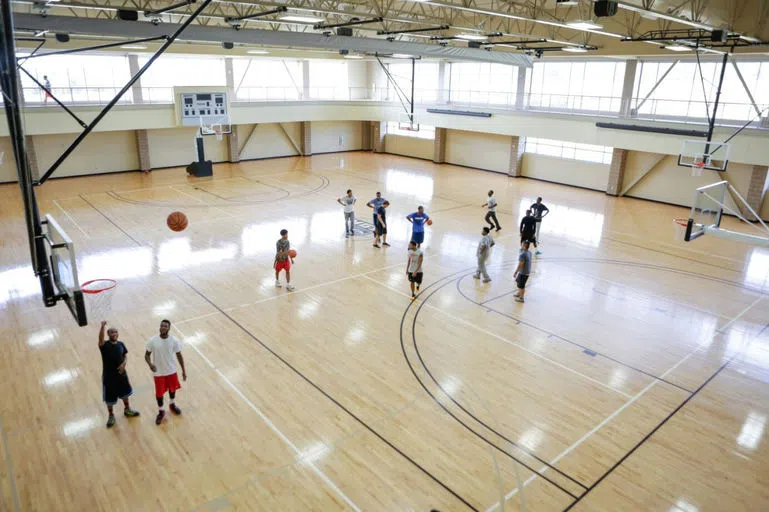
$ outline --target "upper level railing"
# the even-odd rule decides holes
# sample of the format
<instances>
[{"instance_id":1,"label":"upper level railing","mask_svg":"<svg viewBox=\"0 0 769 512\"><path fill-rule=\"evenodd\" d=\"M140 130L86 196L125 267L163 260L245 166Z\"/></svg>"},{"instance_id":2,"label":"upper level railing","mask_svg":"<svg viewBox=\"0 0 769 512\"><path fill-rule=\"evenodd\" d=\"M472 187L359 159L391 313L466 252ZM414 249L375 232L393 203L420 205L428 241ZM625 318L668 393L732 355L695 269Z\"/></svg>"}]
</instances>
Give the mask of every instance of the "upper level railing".
<instances>
[{"instance_id":1,"label":"upper level railing","mask_svg":"<svg viewBox=\"0 0 769 512\"><path fill-rule=\"evenodd\" d=\"M549 112L689 123L707 123L707 108L713 108L703 102L686 100L632 98L622 114L623 98L589 95L500 92L481 90L415 89L414 102L420 106L443 105L522 111ZM393 88L334 87L312 87L305 89L294 87L241 87L236 92L234 102L309 101L367 101L399 104L399 99ZM120 89L116 87L52 87L52 93L65 104L102 105L110 101ZM757 112L766 109L769 105L762 104L721 102L719 107L718 124L727 125L738 125L753 119L753 126L769 127L769 120L765 111L762 119L757 119ZM120 100L120 104L168 104L173 102L173 87L141 87L140 96L129 90ZM50 105L56 104L40 88L24 88L24 101L29 106Z\"/></svg>"}]
</instances>

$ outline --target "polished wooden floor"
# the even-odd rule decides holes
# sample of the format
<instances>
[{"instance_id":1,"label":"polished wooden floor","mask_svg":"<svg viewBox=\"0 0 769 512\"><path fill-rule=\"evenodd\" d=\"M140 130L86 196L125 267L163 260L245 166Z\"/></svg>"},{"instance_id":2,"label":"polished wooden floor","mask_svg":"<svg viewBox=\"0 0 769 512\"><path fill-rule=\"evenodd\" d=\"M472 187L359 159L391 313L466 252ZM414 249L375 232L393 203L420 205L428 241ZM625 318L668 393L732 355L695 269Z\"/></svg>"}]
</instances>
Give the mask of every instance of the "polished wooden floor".
<instances>
[{"instance_id":1,"label":"polished wooden floor","mask_svg":"<svg viewBox=\"0 0 769 512\"><path fill-rule=\"evenodd\" d=\"M214 179L186 179L182 169L58 180L39 188L40 211L52 213L78 244L80 279L113 278L119 282L108 321L117 327L130 352L128 368L141 418L123 418L109 431L101 395L97 324L79 329L63 305L45 309L30 267L17 186L0 185L0 373L3 387L0 397L0 510L437 510L613 511L644 510L685 512L769 510L769 251L705 238L689 244L675 241L672 218L686 216L685 209L546 183L398 157L351 153L216 166ZM176 399L185 413L157 427L151 375L142 360L143 346L165 316L184 343L189 378ZM551 210L542 227L542 255L535 260L525 305L513 301L518 224L522 210L540 194ZM371 222L365 203L378 189L393 203L388 212L390 249L373 249L369 235L345 240L342 211L335 198L353 188L360 220ZM434 221L425 240L425 282L417 301L411 303L404 273L409 225L404 217L422 203ZM496 189L503 230L495 235L488 285L472 279L486 190ZM284 226L299 254L292 272L296 291L275 288L271 267L275 243ZM185 210L191 223L178 235L165 228L165 217L173 210Z\"/></svg>"}]
</instances>

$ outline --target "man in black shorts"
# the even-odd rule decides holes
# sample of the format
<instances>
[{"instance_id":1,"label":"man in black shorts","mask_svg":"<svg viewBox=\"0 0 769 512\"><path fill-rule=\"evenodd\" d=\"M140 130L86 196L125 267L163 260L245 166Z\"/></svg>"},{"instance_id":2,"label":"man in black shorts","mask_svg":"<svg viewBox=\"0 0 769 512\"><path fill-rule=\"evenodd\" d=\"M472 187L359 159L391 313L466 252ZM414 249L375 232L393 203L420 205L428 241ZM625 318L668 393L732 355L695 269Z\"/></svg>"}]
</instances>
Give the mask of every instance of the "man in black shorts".
<instances>
[{"instance_id":1,"label":"man in black shorts","mask_svg":"<svg viewBox=\"0 0 769 512\"><path fill-rule=\"evenodd\" d=\"M524 303L525 287L531 271L531 254L529 250L530 241L522 241L521 248L519 255L519 263L514 273L514 277L516 280L518 291L514 294L515 302Z\"/></svg>"},{"instance_id":2,"label":"man in black shorts","mask_svg":"<svg viewBox=\"0 0 769 512\"><path fill-rule=\"evenodd\" d=\"M536 234L536 218L532 215L532 211L530 209L526 211L526 215L522 220L520 226L521 243L525 241L528 241L532 243L535 249L537 248Z\"/></svg>"},{"instance_id":3,"label":"man in black shorts","mask_svg":"<svg viewBox=\"0 0 769 512\"><path fill-rule=\"evenodd\" d=\"M140 413L130 408L129 398L133 392L126 370L127 356L128 351L123 343L118 340L118 330L113 326L107 331L108 339L105 341L105 329L107 322L102 320L99 335L99 348L101 353L103 365L102 383L103 391L103 399L107 406L109 415L106 427L111 428L115 423L115 417L113 411L113 407L120 398L124 404L124 416L129 417L138 417Z\"/></svg>"},{"instance_id":4,"label":"man in black shorts","mask_svg":"<svg viewBox=\"0 0 769 512\"><path fill-rule=\"evenodd\" d=\"M390 245L387 241L386 208L390 205L389 201L384 201L381 206L378 206L375 210L375 240L373 246L379 248L380 248L380 237L382 241L382 245L390 247Z\"/></svg>"},{"instance_id":5,"label":"man in black shorts","mask_svg":"<svg viewBox=\"0 0 769 512\"><path fill-rule=\"evenodd\" d=\"M423 262L423 253L417 246L416 242L412 240L409 245L407 264L407 269L406 271L412 294L411 300L416 299L415 290L418 291L421 285L423 278L422 264Z\"/></svg>"}]
</instances>

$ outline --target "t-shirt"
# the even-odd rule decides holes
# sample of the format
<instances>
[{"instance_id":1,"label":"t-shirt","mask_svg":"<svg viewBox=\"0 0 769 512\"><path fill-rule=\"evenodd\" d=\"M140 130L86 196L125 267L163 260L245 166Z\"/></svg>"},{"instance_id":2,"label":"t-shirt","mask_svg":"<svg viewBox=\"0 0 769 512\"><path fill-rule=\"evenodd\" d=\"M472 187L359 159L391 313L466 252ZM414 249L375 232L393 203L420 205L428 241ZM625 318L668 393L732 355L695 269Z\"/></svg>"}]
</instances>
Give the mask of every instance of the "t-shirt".
<instances>
[{"instance_id":1,"label":"t-shirt","mask_svg":"<svg viewBox=\"0 0 769 512\"><path fill-rule=\"evenodd\" d=\"M525 275L529 275L531 271L531 253L527 250L521 249L519 256L519 262L524 262L519 273Z\"/></svg>"},{"instance_id":2,"label":"t-shirt","mask_svg":"<svg viewBox=\"0 0 769 512\"><path fill-rule=\"evenodd\" d=\"M288 251L290 248L290 244L289 240L285 240L281 238L276 243L276 261L285 261L289 258L287 254L282 255L279 253Z\"/></svg>"},{"instance_id":3,"label":"t-shirt","mask_svg":"<svg viewBox=\"0 0 769 512\"><path fill-rule=\"evenodd\" d=\"M548 211L550 210L542 203L536 204L538 203L534 203L530 208L531 209L536 220L537 221L541 221L542 216L543 212Z\"/></svg>"},{"instance_id":4,"label":"t-shirt","mask_svg":"<svg viewBox=\"0 0 769 512\"><path fill-rule=\"evenodd\" d=\"M181 342L170 333L164 340L159 335L155 336L148 341L146 345L145 350L152 353L151 359L156 368L154 375L159 377L173 374L177 372L177 366L175 354L182 352Z\"/></svg>"},{"instance_id":5,"label":"t-shirt","mask_svg":"<svg viewBox=\"0 0 769 512\"><path fill-rule=\"evenodd\" d=\"M354 212L354 204L356 200L355 196L350 197L345 195L338 199L343 203L343 209L345 213L349 213Z\"/></svg>"},{"instance_id":6,"label":"t-shirt","mask_svg":"<svg viewBox=\"0 0 769 512\"><path fill-rule=\"evenodd\" d=\"M489 235L483 235L478 245L477 252L477 257L485 259L489 256L490 252L490 248L495 245L493 238ZM485 246L486 250L484 252L483 249Z\"/></svg>"},{"instance_id":7,"label":"t-shirt","mask_svg":"<svg viewBox=\"0 0 769 512\"><path fill-rule=\"evenodd\" d=\"M536 219L532 216L529 215L524 217L521 222L521 227L520 231L523 233L534 233L536 229Z\"/></svg>"},{"instance_id":8,"label":"t-shirt","mask_svg":"<svg viewBox=\"0 0 769 512\"><path fill-rule=\"evenodd\" d=\"M119 341L113 343L108 340L99 347L101 353L103 368L102 378L105 379L116 378L119 374L118 369L128 352L123 342Z\"/></svg>"},{"instance_id":9,"label":"t-shirt","mask_svg":"<svg viewBox=\"0 0 769 512\"><path fill-rule=\"evenodd\" d=\"M424 213L415 212L408 215L407 218L412 220L413 224L413 233L420 233L424 232L424 226L425 222L429 219L428 215Z\"/></svg>"},{"instance_id":10,"label":"t-shirt","mask_svg":"<svg viewBox=\"0 0 769 512\"><path fill-rule=\"evenodd\" d=\"M374 198L369 201L369 202L374 208L375 213L377 209L378 208L383 205L383 203L387 200L383 197L379 198Z\"/></svg>"},{"instance_id":11,"label":"t-shirt","mask_svg":"<svg viewBox=\"0 0 769 512\"><path fill-rule=\"evenodd\" d=\"M422 272L422 269L419 260L423 253L419 248L414 250L408 250L408 265L407 270L409 273L418 272Z\"/></svg>"},{"instance_id":12,"label":"t-shirt","mask_svg":"<svg viewBox=\"0 0 769 512\"><path fill-rule=\"evenodd\" d=\"M491 197L489 197L487 201L488 209L488 211L492 212L496 212L495 211L497 205L497 202L495 198Z\"/></svg>"},{"instance_id":13,"label":"t-shirt","mask_svg":"<svg viewBox=\"0 0 769 512\"><path fill-rule=\"evenodd\" d=\"M384 206L378 206L375 210L375 215L381 215L382 219L382 221L386 223L386 210ZM376 222L379 223L379 219L377 216Z\"/></svg>"}]
</instances>

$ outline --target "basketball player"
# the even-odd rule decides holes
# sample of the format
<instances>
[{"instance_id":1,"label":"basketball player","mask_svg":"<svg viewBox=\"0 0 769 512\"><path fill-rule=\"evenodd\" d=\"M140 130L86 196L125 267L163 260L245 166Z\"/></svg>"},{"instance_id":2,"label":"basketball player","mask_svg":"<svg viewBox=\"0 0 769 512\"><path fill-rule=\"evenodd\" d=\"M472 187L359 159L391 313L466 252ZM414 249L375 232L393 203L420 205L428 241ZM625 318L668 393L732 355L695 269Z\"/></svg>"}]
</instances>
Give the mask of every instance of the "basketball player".
<instances>
[{"instance_id":1,"label":"basketball player","mask_svg":"<svg viewBox=\"0 0 769 512\"><path fill-rule=\"evenodd\" d=\"M291 278L290 269L293 262L289 255L290 243L287 236L288 232L286 229L280 231L281 238L276 243L276 254L274 263L275 275L275 286L280 287L282 286L279 279L280 270L285 270L286 278L286 289L293 292L294 288L290 282Z\"/></svg>"},{"instance_id":2,"label":"basketball player","mask_svg":"<svg viewBox=\"0 0 769 512\"><path fill-rule=\"evenodd\" d=\"M549 214L549 210L542 202L542 198L538 197L535 203L531 205L530 209L531 209L535 218L536 222L535 238L540 241L540 234L541 222L544 217ZM536 253L537 255L542 254L537 248Z\"/></svg>"},{"instance_id":3,"label":"basketball player","mask_svg":"<svg viewBox=\"0 0 769 512\"><path fill-rule=\"evenodd\" d=\"M167 391L170 399L169 408L175 415L179 415L183 412L175 403L175 394L181 387L178 377L176 361L174 359L174 354L182 370L182 378L185 382L187 378L181 343L177 338L169 334L171 323L165 319L160 322L159 335L148 340L145 349L145 360L154 375L155 391L159 411L155 421L157 425L161 424L166 414L163 408L164 395Z\"/></svg>"},{"instance_id":4,"label":"basketball player","mask_svg":"<svg viewBox=\"0 0 769 512\"><path fill-rule=\"evenodd\" d=\"M429 220L429 216L425 214L423 206L419 206L417 211L410 214L406 217L408 221L412 223L412 235L411 240L416 242L417 248L421 247L421 243L423 243L425 230L424 226L426 221Z\"/></svg>"},{"instance_id":5,"label":"basketball player","mask_svg":"<svg viewBox=\"0 0 769 512\"><path fill-rule=\"evenodd\" d=\"M370 200L367 204L367 206L373 209L373 222L376 227L377 220L377 209L385 203L386 199L382 197L381 192L376 192L376 197ZM376 238L376 233L375 236Z\"/></svg>"},{"instance_id":6,"label":"basketball player","mask_svg":"<svg viewBox=\"0 0 769 512\"><path fill-rule=\"evenodd\" d=\"M376 212L375 221L375 240L373 246L380 249L380 237L383 245L388 247L391 245L386 241L387 237L386 213L385 209L391 204L386 200L374 211Z\"/></svg>"},{"instance_id":7,"label":"basketball player","mask_svg":"<svg viewBox=\"0 0 769 512\"><path fill-rule=\"evenodd\" d=\"M419 291L423 278L422 264L423 262L423 252L417 246L416 242L412 240L409 244L406 273L409 281L412 294L411 300L416 299L415 290Z\"/></svg>"},{"instance_id":8,"label":"basketball player","mask_svg":"<svg viewBox=\"0 0 769 512\"><path fill-rule=\"evenodd\" d=\"M490 250L495 244L493 239L489 234L491 230L487 227L482 227L482 237L478 245L476 254L477 258L477 270L473 277L480 280L481 274L483 275L483 282L487 283L491 281L486 269L486 262L490 255Z\"/></svg>"},{"instance_id":9,"label":"basketball player","mask_svg":"<svg viewBox=\"0 0 769 512\"><path fill-rule=\"evenodd\" d=\"M519 261L516 269L514 273L514 277L516 280L518 291L514 294L515 302L524 303L525 287L531 271L531 254L529 250L530 241L522 241L521 248L519 255Z\"/></svg>"},{"instance_id":10,"label":"basketball player","mask_svg":"<svg viewBox=\"0 0 769 512\"><path fill-rule=\"evenodd\" d=\"M348 189L345 196L343 196L336 201L343 206L345 219L346 237L353 236L354 234L354 228L355 220L354 207L356 199L353 195L352 190Z\"/></svg>"},{"instance_id":11,"label":"basketball player","mask_svg":"<svg viewBox=\"0 0 769 512\"><path fill-rule=\"evenodd\" d=\"M130 408L129 398L133 392L126 370L127 358L128 351L123 342L118 340L119 334L117 328L112 327L107 330L108 340L105 340L105 329L107 322L102 320L98 338L98 344L102 359L103 367L102 379L103 399L108 409L108 417L107 428L111 428L115 423L113 408L119 397L124 403L124 417L138 417L140 413Z\"/></svg>"},{"instance_id":12,"label":"basketball player","mask_svg":"<svg viewBox=\"0 0 769 512\"><path fill-rule=\"evenodd\" d=\"M43 78L44 82L44 86L45 94L44 103L47 104L49 98L52 98L51 89L51 84L46 74Z\"/></svg>"},{"instance_id":13,"label":"basketball player","mask_svg":"<svg viewBox=\"0 0 769 512\"><path fill-rule=\"evenodd\" d=\"M490 189L488 193L488 198L486 202L481 206L487 208L487 213L485 217L485 221L489 224L491 230L496 227L496 232L502 230L497 219L496 214L497 200L493 197L494 191ZM493 219L493 224L490 219Z\"/></svg>"},{"instance_id":14,"label":"basketball player","mask_svg":"<svg viewBox=\"0 0 769 512\"><path fill-rule=\"evenodd\" d=\"M536 233L536 220L531 210L527 210L525 217L521 221L520 230L521 242L528 241L532 243L535 249L537 248ZM538 250L536 254L541 254Z\"/></svg>"}]
</instances>

